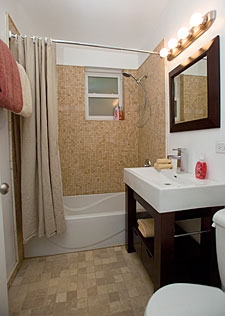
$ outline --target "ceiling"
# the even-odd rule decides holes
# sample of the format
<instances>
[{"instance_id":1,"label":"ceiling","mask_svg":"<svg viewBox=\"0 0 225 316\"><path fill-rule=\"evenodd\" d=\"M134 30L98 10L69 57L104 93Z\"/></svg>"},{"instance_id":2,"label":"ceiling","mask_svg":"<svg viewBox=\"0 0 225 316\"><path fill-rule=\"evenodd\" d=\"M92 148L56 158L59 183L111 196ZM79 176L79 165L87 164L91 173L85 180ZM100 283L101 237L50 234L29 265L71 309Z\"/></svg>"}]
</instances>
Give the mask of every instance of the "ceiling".
<instances>
[{"instance_id":1,"label":"ceiling","mask_svg":"<svg viewBox=\"0 0 225 316\"><path fill-rule=\"evenodd\" d=\"M116 46L139 49L147 49L146 44L151 33L154 29L161 14L165 8L169 0L72 0L18 0L18 1L24 12L29 18L29 30L26 31L26 35L46 36L56 39L68 40L82 42Z\"/></svg>"}]
</instances>

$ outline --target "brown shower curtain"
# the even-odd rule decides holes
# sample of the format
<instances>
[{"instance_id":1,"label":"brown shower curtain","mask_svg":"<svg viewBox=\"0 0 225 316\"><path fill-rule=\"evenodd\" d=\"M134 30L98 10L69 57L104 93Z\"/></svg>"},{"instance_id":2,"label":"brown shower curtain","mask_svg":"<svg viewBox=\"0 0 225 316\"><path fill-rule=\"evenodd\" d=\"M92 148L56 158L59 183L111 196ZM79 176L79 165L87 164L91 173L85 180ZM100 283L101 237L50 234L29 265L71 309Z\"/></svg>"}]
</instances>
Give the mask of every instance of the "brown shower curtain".
<instances>
[{"instance_id":1,"label":"brown shower curtain","mask_svg":"<svg viewBox=\"0 0 225 316\"><path fill-rule=\"evenodd\" d=\"M32 94L33 112L29 118L20 117L20 122L21 180L22 223L23 229L23 241L26 242L31 238L35 236L41 237L43 236L50 237L55 234L62 234L65 230L65 222L62 198L61 176L58 143L58 120L57 97L55 43L54 45L50 39L30 38L26 37L24 38L20 37L10 39L10 48L16 59L25 69L30 81Z\"/></svg>"}]
</instances>

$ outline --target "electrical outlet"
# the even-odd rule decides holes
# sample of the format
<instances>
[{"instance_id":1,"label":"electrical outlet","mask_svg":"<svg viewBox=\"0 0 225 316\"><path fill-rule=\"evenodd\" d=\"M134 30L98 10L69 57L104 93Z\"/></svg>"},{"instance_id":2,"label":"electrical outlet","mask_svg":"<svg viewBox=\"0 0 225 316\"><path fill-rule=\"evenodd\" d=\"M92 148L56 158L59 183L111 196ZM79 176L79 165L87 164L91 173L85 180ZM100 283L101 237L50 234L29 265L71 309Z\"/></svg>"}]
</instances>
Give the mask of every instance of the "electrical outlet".
<instances>
[{"instance_id":1,"label":"electrical outlet","mask_svg":"<svg viewBox=\"0 0 225 316\"><path fill-rule=\"evenodd\" d=\"M225 142L221 142L219 143L220 142L216 143L216 153L224 153L225 155Z\"/></svg>"}]
</instances>

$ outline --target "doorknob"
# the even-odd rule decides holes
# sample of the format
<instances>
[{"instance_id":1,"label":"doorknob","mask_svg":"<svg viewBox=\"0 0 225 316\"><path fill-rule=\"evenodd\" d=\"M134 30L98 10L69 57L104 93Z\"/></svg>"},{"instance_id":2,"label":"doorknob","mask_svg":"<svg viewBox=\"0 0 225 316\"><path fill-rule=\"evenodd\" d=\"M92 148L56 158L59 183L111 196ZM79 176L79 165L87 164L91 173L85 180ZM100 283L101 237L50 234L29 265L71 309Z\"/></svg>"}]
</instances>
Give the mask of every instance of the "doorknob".
<instances>
[{"instance_id":1,"label":"doorknob","mask_svg":"<svg viewBox=\"0 0 225 316\"><path fill-rule=\"evenodd\" d=\"M0 186L0 193L4 195L8 193L9 189L9 185L6 183L2 183Z\"/></svg>"}]
</instances>

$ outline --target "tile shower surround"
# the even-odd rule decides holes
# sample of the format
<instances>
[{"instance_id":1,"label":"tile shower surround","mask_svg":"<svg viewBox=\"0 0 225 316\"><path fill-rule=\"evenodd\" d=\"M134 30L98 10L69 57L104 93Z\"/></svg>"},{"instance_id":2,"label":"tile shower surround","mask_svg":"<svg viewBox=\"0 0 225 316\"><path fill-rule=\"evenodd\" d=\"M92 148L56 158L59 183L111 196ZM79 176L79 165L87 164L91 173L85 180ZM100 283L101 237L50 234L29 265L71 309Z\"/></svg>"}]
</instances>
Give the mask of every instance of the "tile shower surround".
<instances>
[{"instance_id":1,"label":"tile shower surround","mask_svg":"<svg viewBox=\"0 0 225 316\"><path fill-rule=\"evenodd\" d=\"M132 78L124 78L123 99L125 114L125 120L121 121L89 121L85 120L85 96L84 67L57 65L58 81L59 132L59 144L62 174L63 192L64 195L79 195L117 192L124 191L123 174L124 167L131 167L142 166L147 157L154 163L158 157L165 157L165 94L164 61L156 55L150 55L137 71L125 70L130 72L137 77L144 73L148 73L148 78L142 81L147 91L151 106L151 118L144 128L140 129L135 126L138 116L139 106L143 105L143 96L138 86ZM164 45L160 44L156 50L158 50Z\"/></svg>"},{"instance_id":2,"label":"tile shower surround","mask_svg":"<svg viewBox=\"0 0 225 316\"><path fill-rule=\"evenodd\" d=\"M123 169L125 165L131 166L138 164L138 133L133 126L133 122L137 115L134 109L138 102L132 100L132 106L130 111L126 111L125 115L126 119L122 121L90 121L85 120L84 72L84 67L64 66L57 66L58 73L59 91L58 95L59 113L59 143L61 164L63 188L64 195L73 195L103 193L124 191L124 187L122 179L123 175ZM138 94L136 93L136 99Z\"/></svg>"}]
</instances>

